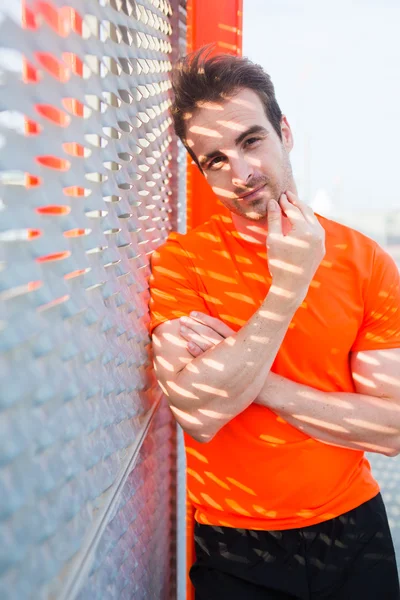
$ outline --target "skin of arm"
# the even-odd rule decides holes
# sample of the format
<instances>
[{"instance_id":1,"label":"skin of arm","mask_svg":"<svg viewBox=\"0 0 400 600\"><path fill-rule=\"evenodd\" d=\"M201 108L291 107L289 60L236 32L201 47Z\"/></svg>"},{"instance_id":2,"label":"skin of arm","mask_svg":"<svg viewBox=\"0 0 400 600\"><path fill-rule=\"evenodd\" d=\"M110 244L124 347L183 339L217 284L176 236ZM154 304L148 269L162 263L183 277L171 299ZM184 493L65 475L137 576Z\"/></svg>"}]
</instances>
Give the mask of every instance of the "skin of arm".
<instances>
[{"instance_id":1,"label":"skin of arm","mask_svg":"<svg viewBox=\"0 0 400 600\"><path fill-rule=\"evenodd\" d=\"M310 283L325 253L325 233L311 209L297 199L293 193L282 194L279 204L272 199L268 206L268 235L267 239L269 267L272 278L272 285L260 307L243 327L236 333L222 324L226 328L216 333L209 329L210 343L207 354L193 358L180 336L184 324L178 320L172 320L158 326L153 333L154 366L159 383L169 400L171 409L183 429L198 441L207 442L230 420L250 405L260 393L292 318L306 295ZM282 228L283 210L291 225L291 230L284 234Z\"/></svg>"},{"instance_id":2,"label":"skin of arm","mask_svg":"<svg viewBox=\"0 0 400 600\"><path fill-rule=\"evenodd\" d=\"M400 452L400 348L383 350L374 350L352 353L350 358L352 374L356 392L326 392L296 382L273 373L269 372L260 393L254 402L270 409L292 425L311 437L327 444L359 450L370 451L396 457ZM216 328L215 319L211 321L207 315L202 315L202 328L193 320L190 326L181 335L193 356L197 356L206 351L210 343L210 337L206 333L205 327Z\"/></svg>"},{"instance_id":3,"label":"skin of arm","mask_svg":"<svg viewBox=\"0 0 400 600\"><path fill-rule=\"evenodd\" d=\"M154 365L159 383L169 400L172 411L183 429L198 441L207 442L214 436L221 427L251 404L261 391L268 373L278 351L294 313L298 307L297 303L289 302L283 306L281 300L272 294L268 294L261 307L238 333L233 332L219 343L210 347L206 354L193 359L180 337L181 322L177 320L167 322L157 327L153 333Z\"/></svg>"},{"instance_id":4,"label":"skin of arm","mask_svg":"<svg viewBox=\"0 0 400 600\"><path fill-rule=\"evenodd\" d=\"M400 362L400 349L376 351L360 352L351 354L351 366L356 393L340 392L324 392L308 386L297 383L270 372L265 384L255 402L269 408L289 423L315 439L330 444L353 449L376 452L389 456L397 456L400 451L400 390L399 363L390 358L395 356Z\"/></svg>"}]
</instances>

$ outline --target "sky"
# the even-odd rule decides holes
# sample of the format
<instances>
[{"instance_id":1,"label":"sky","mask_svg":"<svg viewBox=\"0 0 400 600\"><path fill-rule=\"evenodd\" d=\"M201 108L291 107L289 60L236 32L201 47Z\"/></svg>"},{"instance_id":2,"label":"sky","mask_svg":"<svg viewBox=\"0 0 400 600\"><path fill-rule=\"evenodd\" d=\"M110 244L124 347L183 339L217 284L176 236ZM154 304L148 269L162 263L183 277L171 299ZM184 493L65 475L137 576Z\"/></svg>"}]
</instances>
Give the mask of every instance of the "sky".
<instances>
[{"instance_id":1,"label":"sky","mask_svg":"<svg viewBox=\"0 0 400 600\"><path fill-rule=\"evenodd\" d=\"M334 217L341 214L387 213L400 207L400 0L276 0L243 0L243 54L263 66L270 75L274 84L278 101L292 128L295 144L291 158L300 195L322 214Z\"/></svg>"}]
</instances>

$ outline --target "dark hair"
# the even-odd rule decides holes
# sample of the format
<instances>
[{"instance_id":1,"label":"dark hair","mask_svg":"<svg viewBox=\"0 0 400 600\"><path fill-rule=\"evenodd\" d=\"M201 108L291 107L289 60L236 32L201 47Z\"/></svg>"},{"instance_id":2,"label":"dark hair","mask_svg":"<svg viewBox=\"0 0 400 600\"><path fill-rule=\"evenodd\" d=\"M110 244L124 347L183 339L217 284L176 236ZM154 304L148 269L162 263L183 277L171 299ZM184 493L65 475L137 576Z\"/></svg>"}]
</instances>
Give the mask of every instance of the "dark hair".
<instances>
[{"instance_id":1,"label":"dark hair","mask_svg":"<svg viewBox=\"0 0 400 600\"><path fill-rule=\"evenodd\" d=\"M193 113L201 102L213 102L234 96L241 89L251 89L258 95L263 104L267 117L280 139L282 139L281 126L282 112L276 100L274 87L270 77L259 65L252 62L248 58L225 54L210 55L214 46L208 45L182 58L173 69L172 78L172 87L174 94L174 99L171 109L175 132L181 140L194 160L198 164L197 159L186 142L185 115Z\"/></svg>"}]
</instances>

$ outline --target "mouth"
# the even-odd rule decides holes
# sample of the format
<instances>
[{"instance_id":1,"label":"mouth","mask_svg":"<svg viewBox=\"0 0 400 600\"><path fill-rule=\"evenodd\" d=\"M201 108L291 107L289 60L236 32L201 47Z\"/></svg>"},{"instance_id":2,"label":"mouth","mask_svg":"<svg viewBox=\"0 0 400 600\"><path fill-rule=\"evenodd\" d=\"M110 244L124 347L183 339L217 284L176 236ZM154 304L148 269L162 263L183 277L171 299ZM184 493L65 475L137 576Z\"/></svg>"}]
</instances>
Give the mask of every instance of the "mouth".
<instances>
[{"instance_id":1,"label":"mouth","mask_svg":"<svg viewBox=\"0 0 400 600\"><path fill-rule=\"evenodd\" d=\"M266 186L267 185L266 183L261 186L250 191L242 194L238 196L238 199L241 200L245 199L247 200L251 200L257 196Z\"/></svg>"}]
</instances>

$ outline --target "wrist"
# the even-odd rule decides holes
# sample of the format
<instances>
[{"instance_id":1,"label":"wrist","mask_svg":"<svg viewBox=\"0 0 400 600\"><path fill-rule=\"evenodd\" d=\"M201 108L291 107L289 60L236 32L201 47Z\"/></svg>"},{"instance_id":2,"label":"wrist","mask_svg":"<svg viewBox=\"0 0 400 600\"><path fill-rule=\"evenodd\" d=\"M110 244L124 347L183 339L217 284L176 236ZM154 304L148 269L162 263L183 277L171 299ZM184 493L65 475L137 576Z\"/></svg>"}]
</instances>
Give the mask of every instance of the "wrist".
<instances>
[{"instance_id":1,"label":"wrist","mask_svg":"<svg viewBox=\"0 0 400 600\"><path fill-rule=\"evenodd\" d=\"M293 285L293 281L278 279L273 278L270 288L266 297L272 302L276 301L277 306L281 312L289 313L297 310L304 300L307 294L308 288L307 286L299 286L295 289Z\"/></svg>"}]
</instances>

